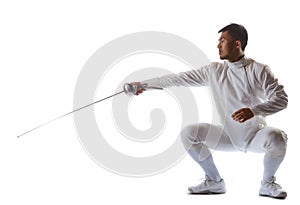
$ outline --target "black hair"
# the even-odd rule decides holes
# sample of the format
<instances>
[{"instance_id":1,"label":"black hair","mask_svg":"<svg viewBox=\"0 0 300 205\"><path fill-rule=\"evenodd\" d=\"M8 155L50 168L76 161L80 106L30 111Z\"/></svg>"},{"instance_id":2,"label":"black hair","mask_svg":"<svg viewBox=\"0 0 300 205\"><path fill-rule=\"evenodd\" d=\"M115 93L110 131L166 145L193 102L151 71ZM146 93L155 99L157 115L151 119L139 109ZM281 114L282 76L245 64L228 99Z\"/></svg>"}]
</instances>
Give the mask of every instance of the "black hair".
<instances>
[{"instance_id":1,"label":"black hair","mask_svg":"<svg viewBox=\"0 0 300 205\"><path fill-rule=\"evenodd\" d=\"M241 42L241 46L243 51L244 51L248 41L248 33L244 26L234 23L232 23L219 30L218 33L228 31L228 34L235 40L240 40Z\"/></svg>"}]
</instances>

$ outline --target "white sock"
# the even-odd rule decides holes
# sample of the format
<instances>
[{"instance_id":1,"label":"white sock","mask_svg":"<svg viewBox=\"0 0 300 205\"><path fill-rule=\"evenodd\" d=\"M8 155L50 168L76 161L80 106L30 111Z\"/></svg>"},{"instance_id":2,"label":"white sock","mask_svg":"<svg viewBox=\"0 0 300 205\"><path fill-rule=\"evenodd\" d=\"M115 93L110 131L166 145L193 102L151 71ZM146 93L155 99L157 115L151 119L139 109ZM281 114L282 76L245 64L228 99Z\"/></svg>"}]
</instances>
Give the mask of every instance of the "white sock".
<instances>
[{"instance_id":1,"label":"white sock","mask_svg":"<svg viewBox=\"0 0 300 205\"><path fill-rule=\"evenodd\" d=\"M189 155L199 164L204 171L207 177L211 180L215 181L219 181L222 179L217 169L213 160L213 158L210 152L206 146L200 143L201 144L196 144L192 145L190 149L188 151Z\"/></svg>"}]
</instances>

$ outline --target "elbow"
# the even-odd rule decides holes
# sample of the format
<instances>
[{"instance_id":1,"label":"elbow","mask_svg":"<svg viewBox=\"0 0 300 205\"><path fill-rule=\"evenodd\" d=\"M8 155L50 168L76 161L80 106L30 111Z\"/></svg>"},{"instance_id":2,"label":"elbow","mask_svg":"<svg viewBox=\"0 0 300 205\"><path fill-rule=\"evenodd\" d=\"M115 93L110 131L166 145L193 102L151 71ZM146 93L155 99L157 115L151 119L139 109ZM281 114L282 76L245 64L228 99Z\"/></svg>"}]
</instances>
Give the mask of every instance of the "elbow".
<instances>
[{"instance_id":1,"label":"elbow","mask_svg":"<svg viewBox=\"0 0 300 205\"><path fill-rule=\"evenodd\" d=\"M278 111L286 109L288 105L288 99L285 95L285 97L281 97L279 101L278 99L278 109L279 107Z\"/></svg>"},{"instance_id":2,"label":"elbow","mask_svg":"<svg viewBox=\"0 0 300 205\"><path fill-rule=\"evenodd\" d=\"M287 108L288 104L288 99L286 99L283 109Z\"/></svg>"},{"instance_id":3,"label":"elbow","mask_svg":"<svg viewBox=\"0 0 300 205\"><path fill-rule=\"evenodd\" d=\"M285 94L281 96L283 104L283 109L287 108L288 104L288 97L286 93L283 93Z\"/></svg>"},{"instance_id":4,"label":"elbow","mask_svg":"<svg viewBox=\"0 0 300 205\"><path fill-rule=\"evenodd\" d=\"M286 108L287 108L288 104L288 98L287 94L283 91L283 92L277 94L277 100L275 100L279 103L278 104L281 109L282 110Z\"/></svg>"}]
</instances>

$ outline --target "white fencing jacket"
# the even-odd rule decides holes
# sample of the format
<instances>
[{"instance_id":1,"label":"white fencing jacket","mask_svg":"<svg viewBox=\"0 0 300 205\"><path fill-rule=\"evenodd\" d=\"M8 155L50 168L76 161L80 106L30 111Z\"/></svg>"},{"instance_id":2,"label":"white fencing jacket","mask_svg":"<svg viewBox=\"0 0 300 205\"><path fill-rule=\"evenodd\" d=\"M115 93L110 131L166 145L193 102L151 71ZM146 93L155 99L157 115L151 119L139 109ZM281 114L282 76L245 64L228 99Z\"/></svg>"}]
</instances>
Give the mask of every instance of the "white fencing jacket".
<instances>
[{"instance_id":1,"label":"white fencing jacket","mask_svg":"<svg viewBox=\"0 0 300 205\"><path fill-rule=\"evenodd\" d=\"M257 131L265 126L265 122L264 117L277 112L287 107L288 99L283 87L274 76L268 66L257 62L248 58L244 57L236 62L231 62L227 61L209 64L198 69L180 73L168 75L144 81L141 83L146 83L150 86L158 86L164 88L175 86L207 86L214 101L221 125L226 133L230 138L233 144L239 149L244 151L255 135ZM239 109L247 107L250 108L256 116L243 123L236 122L230 116Z\"/></svg>"}]
</instances>

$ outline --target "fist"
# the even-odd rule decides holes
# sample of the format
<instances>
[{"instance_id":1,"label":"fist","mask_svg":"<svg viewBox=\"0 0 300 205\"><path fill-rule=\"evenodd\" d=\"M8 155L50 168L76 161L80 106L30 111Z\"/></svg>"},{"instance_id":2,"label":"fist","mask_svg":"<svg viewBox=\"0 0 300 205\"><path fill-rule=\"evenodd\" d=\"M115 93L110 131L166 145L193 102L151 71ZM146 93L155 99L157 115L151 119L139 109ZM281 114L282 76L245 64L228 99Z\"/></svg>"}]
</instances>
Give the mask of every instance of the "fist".
<instances>
[{"instance_id":1,"label":"fist","mask_svg":"<svg viewBox=\"0 0 300 205\"><path fill-rule=\"evenodd\" d=\"M131 83L126 83L124 86L124 92L128 95L138 95L144 92L146 88L145 87L144 85L139 82L133 82Z\"/></svg>"},{"instance_id":2,"label":"fist","mask_svg":"<svg viewBox=\"0 0 300 205\"><path fill-rule=\"evenodd\" d=\"M242 123L252 118L254 115L250 108L242 108L238 110L232 114L232 119L238 122Z\"/></svg>"}]
</instances>

